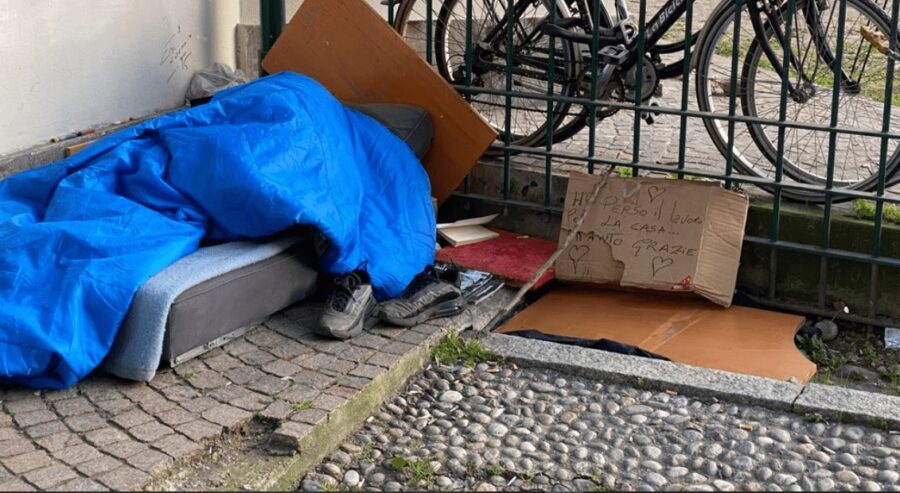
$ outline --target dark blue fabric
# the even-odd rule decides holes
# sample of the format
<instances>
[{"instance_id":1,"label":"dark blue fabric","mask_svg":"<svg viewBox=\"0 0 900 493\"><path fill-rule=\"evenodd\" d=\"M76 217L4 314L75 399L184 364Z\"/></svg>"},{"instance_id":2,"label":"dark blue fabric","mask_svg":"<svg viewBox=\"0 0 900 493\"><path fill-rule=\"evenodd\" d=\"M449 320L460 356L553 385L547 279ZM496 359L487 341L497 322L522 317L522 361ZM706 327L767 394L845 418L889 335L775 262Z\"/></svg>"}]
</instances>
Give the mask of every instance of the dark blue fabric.
<instances>
[{"instance_id":1,"label":"dark blue fabric","mask_svg":"<svg viewBox=\"0 0 900 493\"><path fill-rule=\"evenodd\" d=\"M394 297L434 258L435 226L428 177L409 147L377 122L342 105L320 85L307 77L285 72L221 92L206 105L163 116L106 137L73 157L0 181L0 383L45 388L67 388L92 371L106 355L137 289L150 277L197 248L200 241L263 237L297 225L315 225L333 244L321 264L324 272L346 273L366 262L378 298Z\"/></svg>"}]
</instances>

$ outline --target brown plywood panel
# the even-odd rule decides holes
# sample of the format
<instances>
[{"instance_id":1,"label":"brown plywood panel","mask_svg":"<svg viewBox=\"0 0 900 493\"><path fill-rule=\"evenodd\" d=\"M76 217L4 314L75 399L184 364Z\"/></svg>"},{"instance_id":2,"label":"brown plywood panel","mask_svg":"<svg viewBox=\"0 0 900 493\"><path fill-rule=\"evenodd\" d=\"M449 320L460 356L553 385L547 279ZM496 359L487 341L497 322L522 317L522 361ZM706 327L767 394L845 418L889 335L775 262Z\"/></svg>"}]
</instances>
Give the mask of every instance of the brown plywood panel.
<instances>
[{"instance_id":1,"label":"brown plywood panel","mask_svg":"<svg viewBox=\"0 0 900 493\"><path fill-rule=\"evenodd\" d=\"M433 144L423 163L430 176L434 196L442 203L459 185L484 152L496 138L497 134L440 75L435 72L364 0L305 0L283 33L262 62L266 72L294 71L312 77L329 89L338 98L346 102L408 104L425 108L430 114L434 128Z\"/></svg>"},{"instance_id":2,"label":"brown plywood panel","mask_svg":"<svg viewBox=\"0 0 900 493\"><path fill-rule=\"evenodd\" d=\"M816 368L794 345L793 337L805 320L801 317L763 310L735 306L724 308L703 300L630 292L568 287L551 292L512 318L497 332L510 332L527 329L535 329L547 334L593 340L606 339L635 346L685 364L784 380L794 377L805 383L815 374Z\"/></svg>"}]
</instances>

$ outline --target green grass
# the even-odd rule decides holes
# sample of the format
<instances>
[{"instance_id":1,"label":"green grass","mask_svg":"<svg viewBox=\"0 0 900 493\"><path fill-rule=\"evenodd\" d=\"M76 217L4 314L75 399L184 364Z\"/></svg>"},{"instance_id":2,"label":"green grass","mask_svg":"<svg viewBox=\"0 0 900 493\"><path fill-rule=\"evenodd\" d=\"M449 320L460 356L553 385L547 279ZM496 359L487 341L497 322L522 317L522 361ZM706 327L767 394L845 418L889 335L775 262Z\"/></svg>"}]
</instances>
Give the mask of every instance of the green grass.
<instances>
[{"instance_id":1,"label":"green grass","mask_svg":"<svg viewBox=\"0 0 900 493\"><path fill-rule=\"evenodd\" d=\"M685 174L683 178L683 180L690 181L703 181L703 178L698 176L691 175ZM669 178L672 179L679 179L678 176L678 172L672 172L670 173L669 174Z\"/></svg>"},{"instance_id":2,"label":"green grass","mask_svg":"<svg viewBox=\"0 0 900 493\"><path fill-rule=\"evenodd\" d=\"M394 456L389 461L389 465L396 470L407 472L410 476L409 483L416 483L423 481L429 484L433 481L436 473L430 462L427 458L423 458L413 461L409 461L403 457L399 456Z\"/></svg>"},{"instance_id":3,"label":"green grass","mask_svg":"<svg viewBox=\"0 0 900 493\"><path fill-rule=\"evenodd\" d=\"M618 176L624 178L629 178L633 177L633 168L629 167L623 167L619 166L621 167L616 167L615 171Z\"/></svg>"},{"instance_id":4,"label":"green grass","mask_svg":"<svg viewBox=\"0 0 900 493\"><path fill-rule=\"evenodd\" d=\"M871 417L866 419L866 424L871 427L880 429L884 431L888 431L889 425L885 418L875 418Z\"/></svg>"},{"instance_id":5,"label":"green grass","mask_svg":"<svg viewBox=\"0 0 900 493\"><path fill-rule=\"evenodd\" d=\"M866 220L874 220L876 215L876 206L874 202L863 199L856 199L853 203L853 213L856 218ZM884 204L882 216L883 220L890 223L900 224L900 206L893 204Z\"/></svg>"},{"instance_id":6,"label":"green grass","mask_svg":"<svg viewBox=\"0 0 900 493\"><path fill-rule=\"evenodd\" d=\"M635 387L638 389L644 390L648 388L649 386L648 382L642 377L639 377L635 383Z\"/></svg>"},{"instance_id":7,"label":"green grass","mask_svg":"<svg viewBox=\"0 0 900 493\"><path fill-rule=\"evenodd\" d=\"M467 340L462 339L458 334L451 332L438 344L432 349L432 356L434 360L440 364L451 364L461 361L467 367L473 367L479 363L494 361L503 361L500 356L485 349L478 340L471 338Z\"/></svg>"},{"instance_id":8,"label":"green grass","mask_svg":"<svg viewBox=\"0 0 900 493\"><path fill-rule=\"evenodd\" d=\"M807 413L803 416L808 422L815 423L824 423L826 420L822 414L818 413Z\"/></svg>"},{"instance_id":9,"label":"green grass","mask_svg":"<svg viewBox=\"0 0 900 493\"><path fill-rule=\"evenodd\" d=\"M851 361L851 356L840 354L827 348L821 338L817 337L800 337L800 348L817 367L818 371L813 380L825 384L834 384L832 377L833 373L838 369Z\"/></svg>"},{"instance_id":10,"label":"green grass","mask_svg":"<svg viewBox=\"0 0 900 493\"><path fill-rule=\"evenodd\" d=\"M487 472L489 476L503 476L505 472L505 471L501 465L497 464L492 464L491 466L487 468Z\"/></svg>"},{"instance_id":11,"label":"green grass","mask_svg":"<svg viewBox=\"0 0 900 493\"><path fill-rule=\"evenodd\" d=\"M312 409L313 405L312 401L307 400L307 401L292 403L291 407L292 407L293 411L298 412L307 410Z\"/></svg>"}]
</instances>

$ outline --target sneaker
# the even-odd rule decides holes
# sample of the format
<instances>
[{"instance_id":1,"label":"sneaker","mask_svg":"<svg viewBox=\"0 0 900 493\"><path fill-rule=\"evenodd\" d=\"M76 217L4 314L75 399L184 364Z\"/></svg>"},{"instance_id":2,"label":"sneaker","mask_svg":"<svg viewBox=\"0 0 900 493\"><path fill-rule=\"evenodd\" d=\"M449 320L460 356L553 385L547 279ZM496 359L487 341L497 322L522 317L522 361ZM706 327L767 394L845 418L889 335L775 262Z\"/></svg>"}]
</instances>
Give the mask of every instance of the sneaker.
<instances>
[{"instance_id":1,"label":"sneaker","mask_svg":"<svg viewBox=\"0 0 900 493\"><path fill-rule=\"evenodd\" d=\"M359 270L335 279L335 287L329 295L315 332L320 335L340 339L348 339L359 335L366 329L377 323L377 318L372 316L376 306L370 278L366 272Z\"/></svg>"},{"instance_id":2,"label":"sneaker","mask_svg":"<svg viewBox=\"0 0 900 493\"><path fill-rule=\"evenodd\" d=\"M430 266L416 276L400 297L381 303L378 309L378 317L383 321L397 326L410 327L432 319L452 316L460 313L466 308L466 301L456 284L453 273L446 270L439 271Z\"/></svg>"}]
</instances>

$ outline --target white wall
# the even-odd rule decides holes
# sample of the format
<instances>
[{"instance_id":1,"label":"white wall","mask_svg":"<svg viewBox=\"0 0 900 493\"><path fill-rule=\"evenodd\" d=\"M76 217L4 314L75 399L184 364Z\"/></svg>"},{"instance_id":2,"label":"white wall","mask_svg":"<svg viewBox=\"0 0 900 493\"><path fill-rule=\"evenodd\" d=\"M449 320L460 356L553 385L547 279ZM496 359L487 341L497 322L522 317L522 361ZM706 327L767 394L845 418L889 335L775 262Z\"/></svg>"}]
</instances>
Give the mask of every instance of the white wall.
<instances>
[{"instance_id":1,"label":"white wall","mask_svg":"<svg viewBox=\"0 0 900 493\"><path fill-rule=\"evenodd\" d=\"M237 13L237 0L0 0L0 155L45 142L54 137L102 124L144 115L183 104L185 91L193 72L211 64L212 12L214 2L230 2Z\"/></svg>"}]
</instances>

